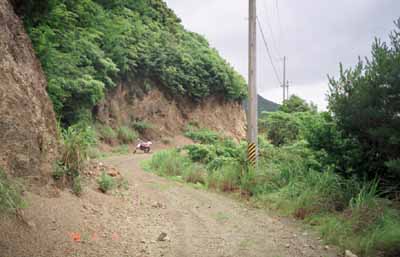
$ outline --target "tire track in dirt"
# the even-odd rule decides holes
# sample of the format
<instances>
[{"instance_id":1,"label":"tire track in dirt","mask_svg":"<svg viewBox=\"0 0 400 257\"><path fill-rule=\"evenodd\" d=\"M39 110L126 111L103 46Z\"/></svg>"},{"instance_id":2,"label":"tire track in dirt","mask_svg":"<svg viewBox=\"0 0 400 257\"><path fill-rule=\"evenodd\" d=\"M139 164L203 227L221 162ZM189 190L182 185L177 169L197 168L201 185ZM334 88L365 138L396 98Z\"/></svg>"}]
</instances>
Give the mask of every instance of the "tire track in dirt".
<instances>
[{"instance_id":1,"label":"tire track in dirt","mask_svg":"<svg viewBox=\"0 0 400 257\"><path fill-rule=\"evenodd\" d=\"M275 257L282 256L327 257L339 256L331 249L326 251L318 241L301 231L289 222L268 215L266 211L252 209L224 195L197 189L187 185L172 181L144 172L140 167L140 162L150 157L148 155L138 155L134 156L126 156L108 160L107 163L118 167L130 181L135 184L139 195L146 195L146 201L163 205L166 209L149 209L153 213L161 213L160 227L157 228L167 233L172 240L159 249L156 243L151 249L160 252L162 256L251 256L268 256Z\"/></svg>"}]
</instances>

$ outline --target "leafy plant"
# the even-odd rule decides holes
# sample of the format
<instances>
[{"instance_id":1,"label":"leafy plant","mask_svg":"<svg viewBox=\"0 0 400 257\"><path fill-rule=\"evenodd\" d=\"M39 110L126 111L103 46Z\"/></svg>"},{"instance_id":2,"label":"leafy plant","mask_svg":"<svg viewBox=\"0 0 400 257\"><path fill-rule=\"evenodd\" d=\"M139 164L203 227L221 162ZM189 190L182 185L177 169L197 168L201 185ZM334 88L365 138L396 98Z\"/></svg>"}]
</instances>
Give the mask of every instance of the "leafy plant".
<instances>
[{"instance_id":1,"label":"leafy plant","mask_svg":"<svg viewBox=\"0 0 400 257\"><path fill-rule=\"evenodd\" d=\"M63 131L63 147L61 163L65 166L67 171L69 175L77 176L84 166L85 161L88 159L88 152L91 146L96 143L96 136L94 131L91 127L87 126L81 126L77 125L75 126L71 126Z\"/></svg>"},{"instance_id":2,"label":"leafy plant","mask_svg":"<svg viewBox=\"0 0 400 257\"><path fill-rule=\"evenodd\" d=\"M98 178L99 189L104 193L105 193L110 190L114 188L116 184L113 178L106 173L107 172L102 172L102 173L99 179Z\"/></svg>"}]
</instances>

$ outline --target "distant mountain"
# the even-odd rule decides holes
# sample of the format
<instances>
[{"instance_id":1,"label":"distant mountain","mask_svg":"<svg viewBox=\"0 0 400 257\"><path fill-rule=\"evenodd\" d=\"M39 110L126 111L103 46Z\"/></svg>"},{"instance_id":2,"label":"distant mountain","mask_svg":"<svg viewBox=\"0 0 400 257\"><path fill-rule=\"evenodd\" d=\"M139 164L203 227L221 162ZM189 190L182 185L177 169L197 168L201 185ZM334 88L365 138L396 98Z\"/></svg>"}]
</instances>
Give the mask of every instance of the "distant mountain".
<instances>
[{"instance_id":1,"label":"distant mountain","mask_svg":"<svg viewBox=\"0 0 400 257\"><path fill-rule=\"evenodd\" d=\"M278 110L280 106L280 105L276 103L266 99L263 97L259 95L258 96L258 112L259 116L263 111L272 112L274 112Z\"/></svg>"},{"instance_id":2,"label":"distant mountain","mask_svg":"<svg viewBox=\"0 0 400 257\"><path fill-rule=\"evenodd\" d=\"M266 99L263 97L259 95L258 96L258 117L263 111L270 112L274 112L279 110L280 105L276 103ZM243 101L243 106L246 111L247 109L247 100Z\"/></svg>"}]
</instances>

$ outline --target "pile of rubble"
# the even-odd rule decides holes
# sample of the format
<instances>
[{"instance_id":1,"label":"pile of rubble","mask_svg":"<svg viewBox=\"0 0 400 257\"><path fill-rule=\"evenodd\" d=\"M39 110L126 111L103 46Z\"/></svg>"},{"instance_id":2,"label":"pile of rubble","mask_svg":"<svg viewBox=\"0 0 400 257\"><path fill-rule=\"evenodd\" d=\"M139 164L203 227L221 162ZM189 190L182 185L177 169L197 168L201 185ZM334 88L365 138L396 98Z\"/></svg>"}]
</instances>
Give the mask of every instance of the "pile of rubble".
<instances>
[{"instance_id":1,"label":"pile of rubble","mask_svg":"<svg viewBox=\"0 0 400 257\"><path fill-rule=\"evenodd\" d=\"M119 171L114 167L109 166L104 164L104 163L97 161L90 161L83 172L84 175L90 177L95 177L99 176L104 172L110 176L113 177L120 177L121 175Z\"/></svg>"}]
</instances>

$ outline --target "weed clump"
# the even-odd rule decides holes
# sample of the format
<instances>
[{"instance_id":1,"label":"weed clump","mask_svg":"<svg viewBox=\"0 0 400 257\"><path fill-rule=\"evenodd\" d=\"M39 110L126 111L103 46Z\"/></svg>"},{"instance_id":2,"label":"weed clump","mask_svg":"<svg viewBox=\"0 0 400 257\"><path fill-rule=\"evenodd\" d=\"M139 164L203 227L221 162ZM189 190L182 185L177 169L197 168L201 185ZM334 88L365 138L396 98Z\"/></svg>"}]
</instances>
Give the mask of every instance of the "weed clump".
<instances>
[{"instance_id":1,"label":"weed clump","mask_svg":"<svg viewBox=\"0 0 400 257\"><path fill-rule=\"evenodd\" d=\"M98 178L99 189L104 193L105 193L112 189L116 186L116 184L113 178L114 177L112 177L105 173L107 172L102 172L102 173L99 179Z\"/></svg>"},{"instance_id":2,"label":"weed clump","mask_svg":"<svg viewBox=\"0 0 400 257\"><path fill-rule=\"evenodd\" d=\"M118 134L117 133L112 127L105 125L100 124L96 124L96 130L98 134L99 139L104 142L111 145L115 143L116 142L118 138Z\"/></svg>"},{"instance_id":3,"label":"weed clump","mask_svg":"<svg viewBox=\"0 0 400 257\"><path fill-rule=\"evenodd\" d=\"M3 212L7 213L10 212L15 212L19 209L23 208L26 206L25 201L24 201L21 196L22 190L22 186L10 180L2 169L0 167L0 213Z\"/></svg>"},{"instance_id":4,"label":"weed clump","mask_svg":"<svg viewBox=\"0 0 400 257\"><path fill-rule=\"evenodd\" d=\"M144 121L136 121L131 124L132 128L136 130L137 131L142 134L146 132L148 130L152 128L153 128L152 124L149 123Z\"/></svg>"},{"instance_id":5,"label":"weed clump","mask_svg":"<svg viewBox=\"0 0 400 257\"><path fill-rule=\"evenodd\" d=\"M121 144L129 144L134 142L138 137L138 135L136 131L131 129L128 127L123 126L123 127L118 128L117 131L118 138Z\"/></svg>"}]
</instances>

